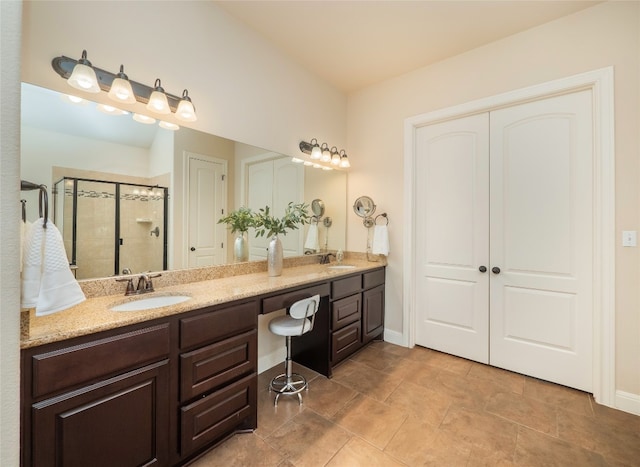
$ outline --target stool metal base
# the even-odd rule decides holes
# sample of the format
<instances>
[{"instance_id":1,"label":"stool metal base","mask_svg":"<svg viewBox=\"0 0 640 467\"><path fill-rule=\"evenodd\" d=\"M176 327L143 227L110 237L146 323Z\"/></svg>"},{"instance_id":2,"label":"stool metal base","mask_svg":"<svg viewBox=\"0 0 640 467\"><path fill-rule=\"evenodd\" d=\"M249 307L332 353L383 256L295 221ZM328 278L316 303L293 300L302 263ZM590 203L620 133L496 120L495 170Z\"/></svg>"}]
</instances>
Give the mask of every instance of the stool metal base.
<instances>
[{"instance_id":1,"label":"stool metal base","mask_svg":"<svg viewBox=\"0 0 640 467\"><path fill-rule=\"evenodd\" d=\"M300 406L302 403L302 397L300 393L304 390L308 389L308 384L305 377L297 373L293 373L289 376L283 373L273 378L269 386L269 390L276 393L274 404L277 407L278 398L282 395L297 395Z\"/></svg>"}]
</instances>

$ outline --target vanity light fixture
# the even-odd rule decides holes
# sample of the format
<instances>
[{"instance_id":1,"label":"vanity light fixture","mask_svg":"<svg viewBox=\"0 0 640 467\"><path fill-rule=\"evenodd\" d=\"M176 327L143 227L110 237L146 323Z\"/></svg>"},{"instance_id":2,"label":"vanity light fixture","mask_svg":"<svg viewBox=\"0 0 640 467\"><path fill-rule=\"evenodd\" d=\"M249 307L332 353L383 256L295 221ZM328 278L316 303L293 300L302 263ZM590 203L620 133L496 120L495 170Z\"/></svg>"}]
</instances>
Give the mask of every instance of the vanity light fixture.
<instances>
[{"instance_id":1,"label":"vanity light fixture","mask_svg":"<svg viewBox=\"0 0 640 467\"><path fill-rule=\"evenodd\" d=\"M136 99L131 84L128 79L128 77L123 70L123 65L121 65L120 70L112 82L111 87L108 93L108 97L113 100L121 103L132 104L136 102Z\"/></svg>"},{"instance_id":2,"label":"vanity light fixture","mask_svg":"<svg viewBox=\"0 0 640 467\"><path fill-rule=\"evenodd\" d=\"M195 109L189 96L188 95L188 90L184 89L182 96L177 108L176 113L176 118L182 121L192 122L197 120Z\"/></svg>"},{"instance_id":3,"label":"vanity light fixture","mask_svg":"<svg viewBox=\"0 0 640 467\"><path fill-rule=\"evenodd\" d=\"M136 121L140 123L147 124L154 124L156 120L154 118L146 116L146 115L135 113L132 118Z\"/></svg>"},{"instance_id":4,"label":"vanity light fixture","mask_svg":"<svg viewBox=\"0 0 640 467\"><path fill-rule=\"evenodd\" d=\"M311 146L310 155L311 159L316 160L317 160L321 159L322 155L322 151L317 141L314 137L311 141Z\"/></svg>"},{"instance_id":5,"label":"vanity light fixture","mask_svg":"<svg viewBox=\"0 0 640 467\"><path fill-rule=\"evenodd\" d=\"M331 150L331 164L334 165L339 165L340 163L340 157L337 147L333 146Z\"/></svg>"},{"instance_id":6,"label":"vanity light fixture","mask_svg":"<svg viewBox=\"0 0 640 467\"><path fill-rule=\"evenodd\" d=\"M315 164L322 168L326 167L333 168L337 167L345 169L351 167L347 157L345 150L338 151L336 146L329 148L328 144L324 143L320 146L314 137L310 142L300 141L299 146L301 152L309 155L311 162L309 165ZM307 165L306 160L304 165Z\"/></svg>"},{"instance_id":7,"label":"vanity light fixture","mask_svg":"<svg viewBox=\"0 0 640 467\"><path fill-rule=\"evenodd\" d=\"M88 92L98 93L102 90L108 93L109 98L117 102L132 104L136 102L147 105L147 109L157 114L167 115L173 112L176 119L188 122L192 122L197 120L195 108L185 88L181 97L165 92L158 78L153 87L148 86L129 79L121 64L119 73L115 74L92 65L87 59L87 51L83 50L82 57L78 60L63 56L55 57L52 61L52 68L73 87ZM153 122L153 118L146 117Z\"/></svg>"},{"instance_id":8,"label":"vanity light fixture","mask_svg":"<svg viewBox=\"0 0 640 467\"><path fill-rule=\"evenodd\" d=\"M90 62L87 58L87 54L86 50L83 50L82 55L75 65L71 74L67 80L71 86L79 90L92 93L99 93L100 91L96 74Z\"/></svg>"},{"instance_id":9,"label":"vanity light fixture","mask_svg":"<svg viewBox=\"0 0 640 467\"><path fill-rule=\"evenodd\" d=\"M149 98L146 108L151 111L156 113L165 115L171 112L168 102L167 97L164 90L161 86L161 80L157 78L154 85L154 89Z\"/></svg>"},{"instance_id":10,"label":"vanity light fixture","mask_svg":"<svg viewBox=\"0 0 640 467\"><path fill-rule=\"evenodd\" d=\"M341 150L340 153L340 164L339 166L343 168L349 168L350 166L346 152L343 150Z\"/></svg>"},{"instance_id":11,"label":"vanity light fixture","mask_svg":"<svg viewBox=\"0 0 640 467\"><path fill-rule=\"evenodd\" d=\"M80 97L69 94L61 94L60 96L63 101L71 103L75 105L88 105L89 101Z\"/></svg>"}]
</instances>

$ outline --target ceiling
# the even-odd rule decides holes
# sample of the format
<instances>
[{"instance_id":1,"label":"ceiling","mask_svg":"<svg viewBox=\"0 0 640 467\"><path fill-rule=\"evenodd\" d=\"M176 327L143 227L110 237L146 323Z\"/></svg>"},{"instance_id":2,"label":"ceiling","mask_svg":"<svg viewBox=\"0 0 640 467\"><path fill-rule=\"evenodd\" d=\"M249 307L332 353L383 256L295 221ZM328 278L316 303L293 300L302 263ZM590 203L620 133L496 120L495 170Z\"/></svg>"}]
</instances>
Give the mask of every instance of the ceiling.
<instances>
[{"instance_id":1,"label":"ceiling","mask_svg":"<svg viewBox=\"0 0 640 467\"><path fill-rule=\"evenodd\" d=\"M447 0L441 1L422 0L406 1L402 0L360 1L335 0L313 1L302 0L272 1L268 0L254 1L233 0L214 2L313 73L342 91L347 93L428 65L600 3L596 1L516 0L486 1L482 0L468 1Z\"/></svg>"}]
</instances>

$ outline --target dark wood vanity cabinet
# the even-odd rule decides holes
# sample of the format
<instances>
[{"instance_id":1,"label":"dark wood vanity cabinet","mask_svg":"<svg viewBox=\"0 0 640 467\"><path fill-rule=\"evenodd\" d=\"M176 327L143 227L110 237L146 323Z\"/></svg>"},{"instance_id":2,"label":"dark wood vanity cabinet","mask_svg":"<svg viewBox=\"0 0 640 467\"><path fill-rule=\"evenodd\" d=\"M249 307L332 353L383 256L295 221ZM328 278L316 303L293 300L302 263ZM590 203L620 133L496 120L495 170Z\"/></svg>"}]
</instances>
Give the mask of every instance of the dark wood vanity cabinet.
<instances>
[{"instance_id":1,"label":"dark wood vanity cabinet","mask_svg":"<svg viewBox=\"0 0 640 467\"><path fill-rule=\"evenodd\" d=\"M22 447L23 465L44 466L84 466L169 465L169 391L170 371L169 367L170 339L169 324L165 323L118 333L101 333L100 337L93 336L93 340L85 338L29 349L23 352L23 412Z\"/></svg>"},{"instance_id":2,"label":"dark wood vanity cabinet","mask_svg":"<svg viewBox=\"0 0 640 467\"><path fill-rule=\"evenodd\" d=\"M22 466L112 467L181 465L237 431L255 429L257 425L257 332L258 300L215 307L23 350L22 355Z\"/></svg>"},{"instance_id":3,"label":"dark wood vanity cabinet","mask_svg":"<svg viewBox=\"0 0 640 467\"><path fill-rule=\"evenodd\" d=\"M180 373L179 439L180 455L184 458L238 430L251 430L257 428L257 319L259 311L256 300L242 304L226 307L179 320L181 351L179 359Z\"/></svg>"},{"instance_id":4,"label":"dark wood vanity cabinet","mask_svg":"<svg viewBox=\"0 0 640 467\"><path fill-rule=\"evenodd\" d=\"M381 338L384 330L384 299L385 269L382 267L371 271L339 278L330 282L329 311L328 320L323 317L322 303L313 331L292 339L292 349L293 360L331 378L333 368L359 350L373 339Z\"/></svg>"}]
</instances>

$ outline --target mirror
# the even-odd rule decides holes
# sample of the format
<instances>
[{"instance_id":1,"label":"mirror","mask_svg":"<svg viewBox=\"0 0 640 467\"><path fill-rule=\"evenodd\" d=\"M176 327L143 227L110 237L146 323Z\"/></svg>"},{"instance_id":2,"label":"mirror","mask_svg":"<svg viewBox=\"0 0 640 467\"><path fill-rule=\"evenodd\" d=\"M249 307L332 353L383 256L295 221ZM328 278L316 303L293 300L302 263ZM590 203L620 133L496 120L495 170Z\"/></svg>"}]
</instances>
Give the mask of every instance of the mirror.
<instances>
[{"instance_id":1,"label":"mirror","mask_svg":"<svg viewBox=\"0 0 640 467\"><path fill-rule=\"evenodd\" d=\"M324 202L322 200L318 199L314 199L311 204L311 208L313 213L317 218L321 218L324 214L325 210Z\"/></svg>"},{"instance_id":2,"label":"mirror","mask_svg":"<svg viewBox=\"0 0 640 467\"><path fill-rule=\"evenodd\" d=\"M363 223L367 228L374 225L374 221L371 216L375 213L376 208L375 204L371 198L367 196L362 196L357 198L353 206L354 211L358 216L363 218Z\"/></svg>"},{"instance_id":3,"label":"mirror","mask_svg":"<svg viewBox=\"0 0 640 467\"><path fill-rule=\"evenodd\" d=\"M216 181L199 186L202 196L210 196L209 212L228 212L245 205L255 209L276 203L275 199L313 204L313 200L322 200L326 216L331 218L331 229L321 224L322 245L331 249L344 249L346 245L347 202L346 197L347 173L339 170L327 171L292 163L291 157L184 127L175 132L161 128L157 125L146 125L133 121L130 115L114 116L99 112L94 102L74 105L61 93L22 83L21 179L48 186L50 194L55 183L66 177L106 182L167 187L167 269L178 269L233 262L233 237L224 225L217 225L215 216L194 214L189 207L188 198L196 195L193 174L199 170L216 175ZM291 243L285 256L302 255L309 225L284 237ZM27 220L34 221L37 217L37 192L21 192L21 198L27 199ZM79 229L95 233L111 227L94 221L78 224ZM150 233L157 223L136 222L145 233L145 239L158 241L158 236ZM256 241L250 259L261 259L266 250ZM195 234L201 229L211 229L214 233L208 244ZM78 279L93 277L81 273L83 267L78 257ZM120 272L129 265L120 261ZM296 184L291 181L295 172Z\"/></svg>"}]
</instances>

